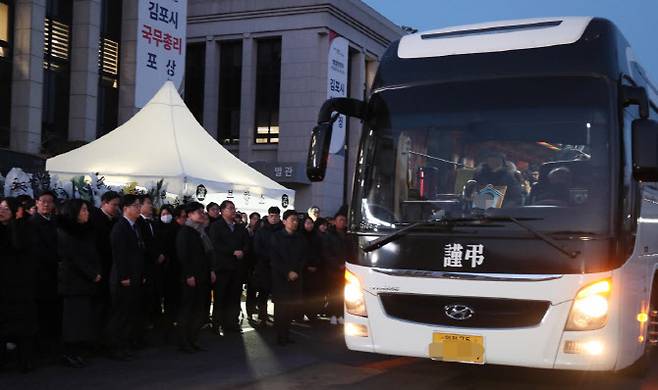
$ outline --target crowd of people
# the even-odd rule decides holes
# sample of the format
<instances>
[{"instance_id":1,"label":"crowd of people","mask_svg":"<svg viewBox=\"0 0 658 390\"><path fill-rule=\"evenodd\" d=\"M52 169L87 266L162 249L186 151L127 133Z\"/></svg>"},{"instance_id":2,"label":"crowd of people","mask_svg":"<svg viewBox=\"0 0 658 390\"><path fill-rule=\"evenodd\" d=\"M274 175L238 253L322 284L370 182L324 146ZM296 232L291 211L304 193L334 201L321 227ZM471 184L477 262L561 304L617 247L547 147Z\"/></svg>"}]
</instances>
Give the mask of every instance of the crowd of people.
<instances>
[{"instance_id":1,"label":"crowd of people","mask_svg":"<svg viewBox=\"0 0 658 390\"><path fill-rule=\"evenodd\" d=\"M342 286L345 259L350 247L346 235L346 213L340 212L331 220L322 218L316 206L303 215L289 209L281 215L279 207L270 207L266 216L241 214L230 200L204 205L196 201L175 207L166 204L157 211L148 195L119 194L112 191L103 194L99 208L79 199L60 202L54 193L45 191L33 199L27 196L0 198L0 366L12 360L23 370L30 371L37 363L57 361L73 367L84 367L90 357L102 355L121 361L134 359L135 351L154 343L173 343L183 354L205 350L198 340L204 326L220 337L242 333L242 320L246 318L254 328L266 329L273 322L275 342L280 345L291 343L289 328L293 321L314 323L323 315L334 325L342 323ZM270 298L274 303L274 321L267 312ZM242 309L242 296L246 295L245 314Z\"/></svg>"}]
</instances>

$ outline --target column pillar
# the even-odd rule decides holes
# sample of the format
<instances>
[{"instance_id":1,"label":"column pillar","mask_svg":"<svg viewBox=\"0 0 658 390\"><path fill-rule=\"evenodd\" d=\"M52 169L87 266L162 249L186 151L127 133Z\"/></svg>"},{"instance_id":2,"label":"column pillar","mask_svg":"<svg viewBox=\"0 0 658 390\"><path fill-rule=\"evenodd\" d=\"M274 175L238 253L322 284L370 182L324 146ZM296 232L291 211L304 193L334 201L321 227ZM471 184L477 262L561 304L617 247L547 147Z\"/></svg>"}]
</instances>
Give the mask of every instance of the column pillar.
<instances>
[{"instance_id":1,"label":"column pillar","mask_svg":"<svg viewBox=\"0 0 658 390\"><path fill-rule=\"evenodd\" d=\"M135 106L135 89L136 67L137 30L138 14L138 8L139 2L134 0L122 0L122 26L120 50L120 67L118 125L121 125L131 118L138 110Z\"/></svg>"},{"instance_id":2,"label":"column pillar","mask_svg":"<svg viewBox=\"0 0 658 390\"><path fill-rule=\"evenodd\" d=\"M219 80L219 49L217 43L212 36L207 36L206 41L205 52L204 93L203 124L205 129L216 139L218 130L218 102Z\"/></svg>"},{"instance_id":3,"label":"column pillar","mask_svg":"<svg viewBox=\"0 0 658 390\"><path fill-rule=\"evenodd\" d=\"M69 141L93 141L96 137L98 88L99 78L98 59L101 16L101 0L75 0L73 6L73 34L71 56L70 95L69 130Z\"/></svg>"},{"instance_id":4,"label":"column pillar","mask_svg":"<svg viewBox=\"0 0 658 390\"><path fill-rule=\"evenodd\" d=\"M242 69L241 92L240 133L239 158L243 161L247 162L251 161L251 151L253 143L255 124L255 105L256 83L256 43L252 37L246 34L243 40L243 48Z\"/></svg>"},{"instance_id":5,"label":"column pillar","mask_svg":"<svg viewBox=\"0 0 658 390\"><path fill-rule=\"evenodd\" d=\"M353 182L356 166L356 162L359 144L361 137L362 127L361 120L356 118L349 118L349 127L348 150L346 151L348 168L348 173L344 184L347 189L347 202L349 202L353 191ZM365 99L366 87L366 60L365 55L362 51L350 53L350 64L351 70L349 83L350 87L348 93L349 97L361 100Z\"/></svg>"},{"instance_id":6,"label":"column pillar","mask_svg":"<svg viewBox=\"0 0 658 390\"><path fill-rule=\"evenodd\" d=\"M12 150L28 153L37 154L41 152L41 144L43 81L44 40L44 22L46 11L46 0L15 0L15 17L13 63L13 75L11 101L10 146Z\"/></svg>"}]
</instances>

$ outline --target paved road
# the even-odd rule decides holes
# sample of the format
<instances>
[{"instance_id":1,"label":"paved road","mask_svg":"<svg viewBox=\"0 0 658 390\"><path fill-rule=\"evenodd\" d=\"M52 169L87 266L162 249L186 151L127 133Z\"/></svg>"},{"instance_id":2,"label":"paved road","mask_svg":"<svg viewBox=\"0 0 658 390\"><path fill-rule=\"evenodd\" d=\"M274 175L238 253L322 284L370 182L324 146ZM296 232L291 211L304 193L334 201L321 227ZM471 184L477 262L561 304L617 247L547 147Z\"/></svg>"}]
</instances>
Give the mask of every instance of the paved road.
<instances>
[{"instance_id":1,"label":"paved road","mask_svg":"<svg viewBox=\"0 0 658 390\"><path fill-rule=\"evenodd\" d=\"M102 358L93 359L90 366L83 369L75 369L58 366L43 367L35 372L25 375L14 372L0 372L0 389L129 389L173 389L177 388L206 389L240 388L245 389L301 389L306 390L324 388L391 389L401 390L422 389L563 389L567 388L590 389L658 389L658 359L644 380L631 379L609 374L574 373L495 366L475 366L440 363L422 359L391 357L346 351L339 328L325 322L313 328L295 327L294 332L297 344L280 348L274 344L272 328L258 332L246 326L244 335L220 338L205 331L202 342L210 351L189 355L180 353L170 346L151 348L141 352L136 360L129 362L117 362Z\"/></svg>"}]
</instances>

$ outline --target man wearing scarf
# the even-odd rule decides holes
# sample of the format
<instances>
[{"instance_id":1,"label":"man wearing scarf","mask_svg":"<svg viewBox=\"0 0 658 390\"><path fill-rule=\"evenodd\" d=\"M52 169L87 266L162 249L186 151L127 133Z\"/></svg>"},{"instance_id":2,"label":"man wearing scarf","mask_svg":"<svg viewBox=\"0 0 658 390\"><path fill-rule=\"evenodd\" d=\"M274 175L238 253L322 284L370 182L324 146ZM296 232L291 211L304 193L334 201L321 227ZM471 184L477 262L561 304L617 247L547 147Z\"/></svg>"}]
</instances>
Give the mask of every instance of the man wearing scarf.
<instances>
[{"instance_id":1,"label":"man wearing scarf","mask_svg":"<svg viewBox=\"0 0 658 390\"><path fill-rule=\"evenodd\" d=\"M213 246L205 230L208 224L208 217L202 204L197 202L193 202L186 205L187 220L178 233L176 239L176 250L180 265L182 289L178 320L179 338L179 349L184 352L190 353L204 349L198 344L199 333L207 317L207 300L211 287L215 282Z\"/></svg>"}]
</instances>

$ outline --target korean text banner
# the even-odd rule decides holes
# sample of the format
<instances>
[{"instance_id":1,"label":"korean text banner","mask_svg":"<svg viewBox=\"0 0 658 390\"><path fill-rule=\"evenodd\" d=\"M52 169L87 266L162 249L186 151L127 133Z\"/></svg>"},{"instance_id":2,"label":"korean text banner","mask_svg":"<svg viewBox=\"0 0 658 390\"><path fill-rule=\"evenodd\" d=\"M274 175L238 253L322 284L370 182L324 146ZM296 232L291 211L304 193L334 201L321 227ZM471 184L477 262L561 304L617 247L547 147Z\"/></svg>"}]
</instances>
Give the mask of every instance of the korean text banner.
<instances>
[{"instance_id":1,"label":"korean text banner","mask_svg":"<svg viewBox=\"0 0 658 390\"><path fill-rule=\"evenodd\" d=\"M347 40L332 32L328 57L327 98L347 97L348 57L349 44ZM336 154L344 150L345 138L346 115L340 115L334 124L330 146L330 153Z\"/></svg>"},{"instance_id":2,"label":"korean text banner","mask_svg":"<svg viewBox=\"0 0 658 390\"><path fill-rule=\"evenodd\" d=\"M171 80L179 91L184 77L185 63L187 0L138 0L137 46L136 57L135 107L141 108L147 103L167 80Z\"/></svg>"}]
</instances>

